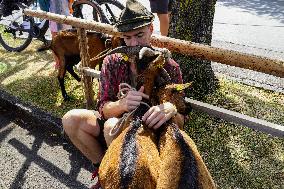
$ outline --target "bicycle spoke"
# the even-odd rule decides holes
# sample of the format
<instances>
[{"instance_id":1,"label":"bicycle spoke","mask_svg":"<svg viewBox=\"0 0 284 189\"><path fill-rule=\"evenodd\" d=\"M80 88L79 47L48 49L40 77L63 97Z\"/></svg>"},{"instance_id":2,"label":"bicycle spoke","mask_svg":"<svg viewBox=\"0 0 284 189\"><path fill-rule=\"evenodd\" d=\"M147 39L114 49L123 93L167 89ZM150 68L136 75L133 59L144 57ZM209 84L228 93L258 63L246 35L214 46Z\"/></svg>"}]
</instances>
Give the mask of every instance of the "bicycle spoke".
<instances>
[{"instance_id":1,"label":"bicycle spoke","mask_svg":"<svg viewBox=\"0 0 284 189\"><path fill-rule=\"evenodd\" d=\"M96 11L91 5L87 4L81 4L80 6L80 10L81 12L79 16L81 18L87 20L94 20L94 16L95 14L95 18L98 19Z\"/></svg>"},{"instance_id":2,"label":"bicycle spoke","mask_svg":"<svg viewBox=\"0 0 284 189\"><path fill-rule=\"evenodd\" d=\"M124 7L119 1L113 0L81 0L76 2L74 8L74 16L89 20L94 20L100 22L112 24L116 23L118 18L121 11Z\"/></svg>"},{"instance_id":3,"label":"bicycle spoke","mask_svg":"<svg viewBox=\"0 0 284 189\"><path fill-rule=\"evenodd\" d=\"M101 4L101 7L104 12L104 13L109 20L111 24L112 22L113 24L117 22L120 12L121 14L121 9L120 9L116 6L112 4L108 4L104 3L105 4Z\"/></svg>"}]
</instances>

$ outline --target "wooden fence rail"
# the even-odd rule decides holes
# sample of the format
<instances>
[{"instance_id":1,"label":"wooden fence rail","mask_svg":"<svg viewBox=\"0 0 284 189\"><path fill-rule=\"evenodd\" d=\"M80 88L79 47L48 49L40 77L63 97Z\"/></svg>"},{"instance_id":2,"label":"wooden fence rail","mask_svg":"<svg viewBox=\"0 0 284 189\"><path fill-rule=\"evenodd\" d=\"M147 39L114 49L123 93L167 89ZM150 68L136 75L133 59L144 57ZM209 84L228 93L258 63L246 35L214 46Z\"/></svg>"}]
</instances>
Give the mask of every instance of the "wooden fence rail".
<instances>
[{"instance_id":1,"label":"wooden fence rail","mask_svg":"<svg viewBox=\"0 0 284 189\"><path fill-rule=\"evenodd\" d=\"M153 34L151 42L153 46L169 48L172 52L177 52L182 54L189 55L194 57L217 62L233 66L249 69L284 78L284 61L272 59L266 57L258 56L250 54L242 53L236 51L213 47L207 45L199 44L188 41L176 39ZM120 33L113 30L113 27L110 25L97 22L93 21L89 21L69 16L65 16L47 12L30 10L24 10L24 14L35 17L52 20L57 22L71 25L79 28L83 28L93 30L111 35L120 35Z\"/></svg>"},{"instance_id":2,"label":"wooden fence rail","mask_svg":"<svg viewBox=\"0 0 284 189\"><path fill-rule=\"evenodd\" d=\"M177 39L155 35L153 35L151 41L152 45L159 47L165 47L172 51L202 59L218 62L229 65L254 70L284 78L284 63L283 61L271 59L264 57L218 48ZM251 117L215 106L188 98L186 98L193 108L193 109L208 113L209 115L242 125L257 130L268 133L275 136L284 137L284 126L279 125L262 120ZM51 20L84 29L78 32L82 38L85 38L85 29L93 30L111 35L119 35L121 34L115 31L111 25L100 23L93 21L88 21L77 18L39 11L25 9L24 14L35 17ZM80 67L76 67L84 74L98 78L100 73L101 72L86 68L80 70ZM81 55L87 54L87 47L85 47L86 41L81 39L81 51ZM86 67L87 60L83 58L83 66ZM85 98L89 98L87 93ZM85 84L85 86L89 84Z\"/></svg>"},{"instance_id":3,"label":"wooden fence rail","mask_svg":"<svg viewBox=\"0 0 284 189\"><path fill-rule=\"evenodd\" d=\"M186 98L186 102L187 100L191 105L193 109L204 112L214 117L215 117L231 122L246 126L252 129L258 130L273 135L273 136L284 137L284 126L276 124L263 120L255 118L236 112L232 111L222 108L205 103L191 99L192 98Z\"/></svg>"}]
</instances>

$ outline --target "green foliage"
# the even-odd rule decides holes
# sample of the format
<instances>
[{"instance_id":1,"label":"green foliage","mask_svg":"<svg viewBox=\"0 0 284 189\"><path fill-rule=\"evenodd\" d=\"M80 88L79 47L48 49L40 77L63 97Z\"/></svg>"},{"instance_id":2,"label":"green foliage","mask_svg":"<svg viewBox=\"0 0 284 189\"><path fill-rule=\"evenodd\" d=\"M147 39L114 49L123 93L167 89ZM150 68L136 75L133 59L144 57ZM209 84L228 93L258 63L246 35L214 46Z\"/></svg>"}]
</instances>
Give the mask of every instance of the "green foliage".
<instances>
[{"instance_id":1,"label":"green foliage","mask_svg":"<svg viewBox=\"0 0 284 189\"><path fill-rule=\"evenodd\" d=\"M241 188L245 189L264 188L280 188L283 186L284 154L284 143L283 139L278 138L259 132L254 131L240 125L231 124L219 119L213 118L203 113L197 112L193 112L191 115L191 120L186 128L188 133L195 142L215 181L219 188Z\"/></svg>"},{"instance_id":2,"label":"green foliage","mask_svg":"<svg viewBox=\"0 0 284 189\"><path fill-rule=\"evenodd\" d=\"M0 73L2 73L6 71L7 69L7 65L1 62L0 63Z\"/></svg>"}]
</instances>

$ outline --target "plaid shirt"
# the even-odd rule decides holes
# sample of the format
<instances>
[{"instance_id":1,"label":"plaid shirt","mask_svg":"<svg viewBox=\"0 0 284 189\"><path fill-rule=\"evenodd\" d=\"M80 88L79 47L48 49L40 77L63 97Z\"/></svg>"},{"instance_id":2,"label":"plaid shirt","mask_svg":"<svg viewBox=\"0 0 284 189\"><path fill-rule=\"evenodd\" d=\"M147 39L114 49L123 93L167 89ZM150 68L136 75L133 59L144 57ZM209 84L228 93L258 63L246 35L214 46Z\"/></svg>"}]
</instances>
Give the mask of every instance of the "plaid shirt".
<instances>
[{"instance_id":1,"label":"plaid shirt","mask_svg":"<svg viewBox=\"0 0 284 189\"><path fill-rule=\"evenodd\" d=\"M104 104L110 101L116 101L118 100L117 93L118 95L119 85L121 83L127 83L131 85L130 80L131 82L131 75L130 64L122 58L121 54L113 54L106 57L105 57L101 71L100 76L99 90L98 109L101 115L103 116L103 111L102 111ZM164 67L172 79L173 84L174 83L183 83L182 76L179 66L173 59L170 59L170 60Z\"/></svg>"}]
</instances>

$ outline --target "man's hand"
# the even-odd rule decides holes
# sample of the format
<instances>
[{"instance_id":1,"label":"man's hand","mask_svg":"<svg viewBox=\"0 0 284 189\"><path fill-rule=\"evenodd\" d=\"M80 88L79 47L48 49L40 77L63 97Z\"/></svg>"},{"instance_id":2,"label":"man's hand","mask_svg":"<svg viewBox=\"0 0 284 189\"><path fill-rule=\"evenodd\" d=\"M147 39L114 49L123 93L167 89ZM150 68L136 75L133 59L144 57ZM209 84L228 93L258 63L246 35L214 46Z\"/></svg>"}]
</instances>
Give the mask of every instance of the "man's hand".
<instances>
[{"instance_id":1,"label":"man's hand","mask_svg":"<svg viewBox=\"0 0 284 189\"><path fill-rule=\"evenodd\" d=\"M157 129L163 124L171 118L177 114L177 110L175 106L171 103L170 102L166 102L166 103L151 107L144 115L142 119L146 124L150 128Z\"/></svg>"},{"instance_id":2,"label":"man's hand","mask_svg":"<svg viewBox=\"0 0 284 189\"><path fill-rule=\"evenodd\" d=\"M143 85L138 91L130 91L126 94L128 95L120 101L121 105L126 112L129 112L133 110L140 105L141 102L143 98L149 99L149 96L143 93L144 89Z\"/></svg>"}]
</instances>

